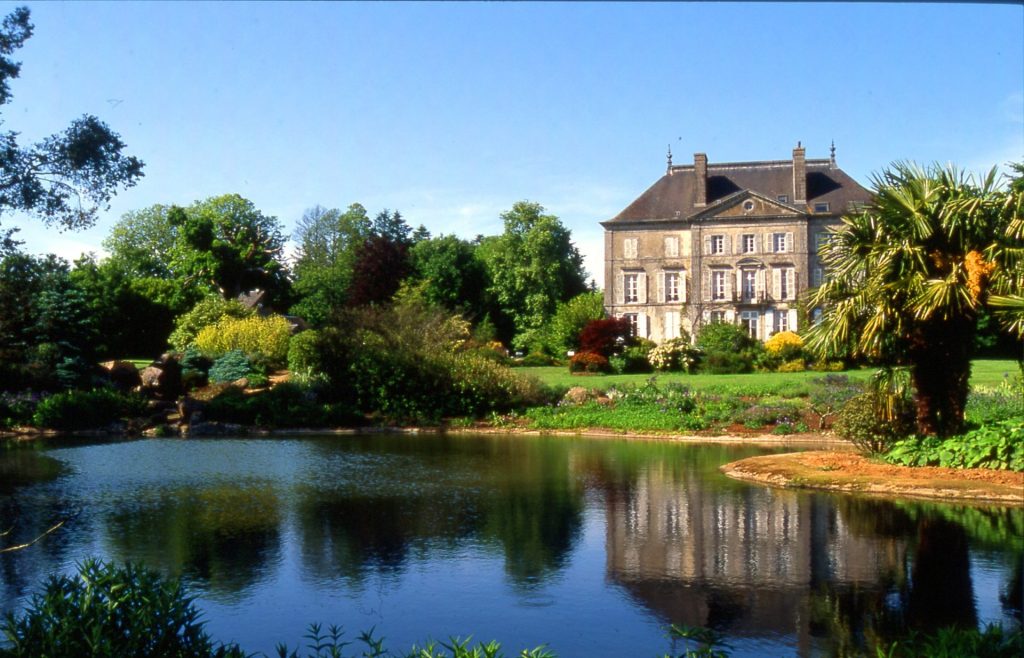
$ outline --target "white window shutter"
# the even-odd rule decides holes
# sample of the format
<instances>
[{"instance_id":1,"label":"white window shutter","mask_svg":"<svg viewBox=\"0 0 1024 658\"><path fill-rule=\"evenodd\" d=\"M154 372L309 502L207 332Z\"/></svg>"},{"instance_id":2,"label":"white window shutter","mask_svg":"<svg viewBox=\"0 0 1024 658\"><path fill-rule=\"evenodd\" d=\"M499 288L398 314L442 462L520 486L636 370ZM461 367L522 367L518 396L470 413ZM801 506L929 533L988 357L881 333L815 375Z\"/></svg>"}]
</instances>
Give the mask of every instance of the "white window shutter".
<instances>
[{"instance_id":1,"label":"white window shutter","mask_svg":"<svg viewBox=\"0 0 1024 658\"><path fill-rule=\"evenodd\" d=\"M786 252L792 252L796 249L793 240L793 232L787 232L785 237L786 245Z\"/></svg>"},{"instance_id":2,"label":"white window shutter","mask_svg":"<svg viewBox=\"0 0 1024 658\"><path fill-rule=\"evenodd\" d=\"M764 316L764 325L766 329L766 334L774 333L775 329L775 313L781 312L771 309L770 309L765 312Z\"/></svg>"},{"instance_id":3,"label":"white window shutter","mask_svg":"<svg viewBox=\"0 0 1024 658\"><path fill-rule=\"evenodd\" d=\"M711 244L712 240L711 236L706 236L704 239L704 255L711 255Z\"/></svg>"},{"instance_id":4,"label":"white window shutter","mask_svg":"<svg viewBox=\"0 0 1024 658\"><path fill-rule=\"evenodd\" d=\"M643 338L647 338L648 334L649 324L648 320L648 316L644 313L637 313L637 335Z\"/></svg>"},{"instance_id":5,"label":"white window shutter","mask_svg":"<svg viewBox=\"0 0 1024 658\"><path fill-rule=\"evenodd\" d=\"M647 303L647 278L645 272L639 272L637 278L638 298L638 302L642 304Z\"/></svg>"},{"instance_id":6,"label":"white window shutter","mask_svg":"<svg viewBox=\"0 0 1024 658\"><path fill-rule=\"evenodd\" d=\"M742 269L737 268L735 272L735 289L737 293L742 294L743 287L742 286Z\"/></svg>"},{"instance_id":7,"label":"white window shutter","mask_svg":"<svg viewBox=\"0 0 1024 658\"><path fill-rule=\"evenodd\" d=\"M734 309L726 309L724 315L724 321L731 324L736 322L736 315Z\"/></svg>"},{"instance_id":8,"label":"white window shutter","mask_svg":"<svg viewBox=\"0 0 1024 658\"><path fill-rule=\"evenodd\" d=\"M789 321L788 325L790 331L797 332L799 328L797 325L797 316L798 314L796 309L791 309L788 311L789 315Z\"/></svg>"},{"instance_id":9,"label":"white window shutter","mask_svg":"<svg viewBox=\"0 0 1024 658\"><path fill-rule=\"evenodd\" d=\"M732 300L733 296L732 292L733 290L733 277L728 275L728 273L725 273L725 300Z\"/></svg>"},{"instance_id":10,"label":"white window shutter","mask_svg":"<svg viewBox=\"0 0 1024 658\"><path fill-rule=\"evenodd\" d=\"M765 233L763 235L764 253L773 253L773 239L771 233Z\"/></svg>"},{"instance_id":11,"label":"white window shutter","mask_svg":"<svg viewBox=\"0 0 1024 658\"><path fill-rule=\"evenodd\" d=\"M615 303L618 305L624 304L624 274L621 270L616 273L614 288L614 293Z\"/></svg>"},{"instance_id":12,"label":"white window shutter","mask_svg":"<svg viewBox=\"0 0 1024 658\"><path fill-rule=\"evenodd\" d=\"M785 268L784 273L787 277L787 299L793 300L796 297L795 292L795 268Z\"/></svg>"},{"instance_id":13,"label":"white window shutter","mask_svg":"<svg viewBox=\"0 0 1024 658\"><path fill-rule=\"evenodd\" d=\"M776 268L772 268L772 296L774 300L779 300L781 296L781 277L782 273L780 269Z\"/></svg>"},{"instance_id":14,"label":"white window shutter","mask_svg":"<svg viewBox=\"0 0 1024 658\"><path fill-rule=\"evenodd\" d=\"M666 298L666 272L662 270L658 272L656 277L657 299L657 303L664 303Z\"/></svg>"},{"instance_id":15,"label":"white window shutter","mask_svg":"<svg viewBox=\"0 0 1024 658\"><path fill-rule=\"evenodd\" d=\"M679 275L680 297L680 303L687 303L688 299L687 298L688 289L686 271L681 271Z\"/></svg>"},{"instance_id":16,"label":"white window shutter","mask_svg":"<svg viewBox=\"0 0 1024 658\"><path fill-rule=\"evenodd\" d=\"M759 299L764 297L765 293L766 283L765 279L766 277L766 273L764 269L759 269L756 274L755 281L755 291Z\"/></svg>"}]
</instances>

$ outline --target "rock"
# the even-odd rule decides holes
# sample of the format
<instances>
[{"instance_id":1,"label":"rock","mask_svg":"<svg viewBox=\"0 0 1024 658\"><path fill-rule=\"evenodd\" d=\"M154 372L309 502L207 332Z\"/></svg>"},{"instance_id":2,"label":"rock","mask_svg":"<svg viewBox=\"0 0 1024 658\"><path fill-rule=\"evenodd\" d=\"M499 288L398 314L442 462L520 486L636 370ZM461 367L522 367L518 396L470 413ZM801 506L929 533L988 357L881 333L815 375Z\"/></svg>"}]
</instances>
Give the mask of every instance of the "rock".
<instances>
[{"instance_id":1,"label":"rock","mask_svg":"<svg viewBox=\"0 0 1024 658\"><path fill-rule=\"evenodd\" d=\"M181 369L179 363L172 358L164 361L162 356L160 361L149 366L140 373L141 387L143 392L165 400L175 400L182 391Z\"/></svg>"},{"instance_id":2,"label":"rock","mask_svg":"<svg viewBox=\"0 0 1024 658\"><path fill-rule=\"evenodd\" d=\"M193 422L199 422L202 416L206 403L186 395L178 401L177 408L180 417L179 422L183 424L189 424Z\"/></svg>"},{"instance_id":3,"label":"rock","mask_svg":"<svg viewBox=\"0 0 1024 658\"><path fill-rule=\"evenodd\" d=\"M594 398L595 396L594 392L583 387L576 386L569 389L564 396L561 402L564 405L576 406L581 405Z\"/></svg>"},{"instance_id":4,"label":"rock","mask_svg":"<svg viewBox=\"0 0 1024 658\"><path fill-rule=\"evenodd\" d=\"M248 388L249 384L248 378L243 377L239 379L231 382L231 386L243 389Z\"/></svg>"},{"instance_id":5,"label":"rock","mask_svg":"<svg viewBox=\"0 0 1024 658\"><path fill-rule=\"evenodd\" d=\"M105 376L117 390L124 392L132 390L141 385L141 378L138 370L132 363L125 361L111 361L100 364Z\"/></svg>"}]
</instances>

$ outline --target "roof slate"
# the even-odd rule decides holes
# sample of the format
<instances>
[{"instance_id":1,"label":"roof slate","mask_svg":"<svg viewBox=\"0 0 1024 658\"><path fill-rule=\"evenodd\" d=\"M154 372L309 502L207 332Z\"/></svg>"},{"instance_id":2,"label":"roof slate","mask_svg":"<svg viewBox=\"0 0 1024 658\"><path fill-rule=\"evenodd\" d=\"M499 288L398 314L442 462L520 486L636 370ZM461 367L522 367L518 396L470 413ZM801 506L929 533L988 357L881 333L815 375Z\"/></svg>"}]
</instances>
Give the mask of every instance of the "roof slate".
<instances>
[{"instance_id":1,"label":"roof slate","mask_svg":"<svg viewBox=\"0 0 1024 658\"><path fill-rule=\"evenodd\" d=\"M793 165L792 160L739 163L708 164L707 179L707 205L702 207L695 206L696 194L696 173L693 165L674 166L620 213L603 224L613 224L619 222L672 221L686 220L740 191L748 190L772 199L786 194L788 205L793 205ZM815 203L829 202L832 215L846 212L851 203L868 203L871 193L827 159L806 161L807 201L805 208L812 208Z\"/></svg>"}]
</instances>

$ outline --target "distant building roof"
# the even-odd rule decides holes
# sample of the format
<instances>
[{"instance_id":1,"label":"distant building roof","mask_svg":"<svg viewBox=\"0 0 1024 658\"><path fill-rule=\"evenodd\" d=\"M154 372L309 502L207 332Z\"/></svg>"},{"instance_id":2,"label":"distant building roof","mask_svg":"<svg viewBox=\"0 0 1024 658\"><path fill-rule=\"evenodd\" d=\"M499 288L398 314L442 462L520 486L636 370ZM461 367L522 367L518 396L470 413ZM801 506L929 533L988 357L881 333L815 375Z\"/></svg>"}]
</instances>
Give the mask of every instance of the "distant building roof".
<instances>
[{"instance_id":1,"label":"distant building roof","mask_svg":"<svg viewBox=\"0 0 1024 658\"><path fill-rule=\"evenodd\" d=\"M802 211L813 211L815 204L829 203L829 215L845 214L853 204L868 203L871 193L835 165L834 159L803 160L806 185L806 199L796 203L794 185L794 160L788 160L730 163L707 163L704 154L695 154L695 165L669 165L666 173L620 213L602 224L607 226L619 222L670 221L686 220L740 191L749 190L774 200L779 200ZM706 171L706 204L697 204L701 169Z\"/></svg>"}]
</instances>

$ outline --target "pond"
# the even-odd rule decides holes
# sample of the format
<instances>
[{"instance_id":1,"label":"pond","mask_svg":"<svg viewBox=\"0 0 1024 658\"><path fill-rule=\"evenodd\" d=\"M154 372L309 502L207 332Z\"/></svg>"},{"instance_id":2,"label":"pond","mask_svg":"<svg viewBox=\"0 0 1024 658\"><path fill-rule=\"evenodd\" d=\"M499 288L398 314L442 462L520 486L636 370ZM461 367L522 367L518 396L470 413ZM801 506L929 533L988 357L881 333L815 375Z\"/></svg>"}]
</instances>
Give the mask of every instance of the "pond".
<instances>
[{"instance_id":1,"label":"pond","mask_svg":"<svg viewBox=\"0 0 1024 658\"><path fill-rule=\"evenodd\" d=\"M874 637L897 637L906 627L929 628L947 624L1020 623L1024 509L909 502L779 490L729 480L716 471L720 463L768 451L752 447L558 437L375 434L324 437L194 440L162 439L94 443L50 441L0 448L0 530L13 529L0 546L28 541L62 519L68 524L29 549L0 555L0 613L19 609L50 572L70 572L86 556L136 561L187 580L215 638L271 655L281 640L295 647L310 622L343 625L350 637L373 627L393 650L454 635L499 640L510 653L545 643L560 656L659 656L673 648L664 631L669 623L711 627L725 634L735 656L840 655L867 648Z\"/></svg>"}]
</instances>

